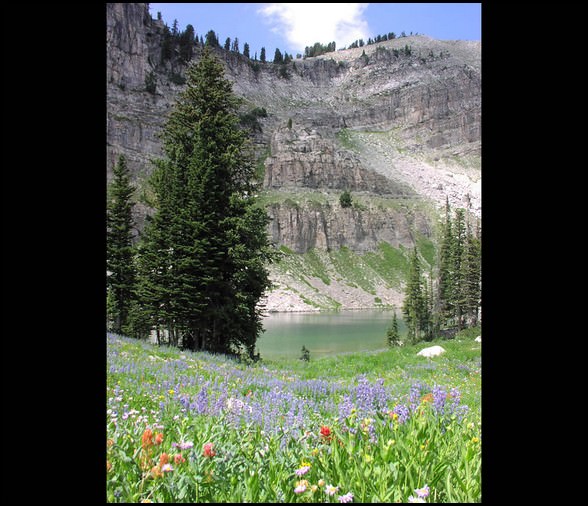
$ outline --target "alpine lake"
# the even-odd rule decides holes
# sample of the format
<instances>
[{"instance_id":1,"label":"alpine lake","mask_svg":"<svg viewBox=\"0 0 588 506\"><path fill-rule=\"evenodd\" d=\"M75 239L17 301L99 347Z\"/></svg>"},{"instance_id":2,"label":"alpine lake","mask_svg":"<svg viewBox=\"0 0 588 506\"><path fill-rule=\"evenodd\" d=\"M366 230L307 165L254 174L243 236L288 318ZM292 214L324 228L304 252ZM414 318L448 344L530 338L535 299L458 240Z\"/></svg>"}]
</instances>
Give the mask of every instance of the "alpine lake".
<instances>
[{"instance_id":1,"label":"alpine lake","mask_svg":"<svg viewBox=\"0 0 588 506\"><path fill-rule=\"evenodd\" d=\"M302 354L302 346L309 350L311 358L315 358L346 353L383 350L387 348L386 333L392 322L394 310L355 310L324 312L278 312L268 313L263 320L263 327L265 331L260 334L257 341L257 348L262 358L272 359L287 358L299 358ZM402 337L406 331L401 312L397 311L398 330Z\"/></svg>"}]
</instances>

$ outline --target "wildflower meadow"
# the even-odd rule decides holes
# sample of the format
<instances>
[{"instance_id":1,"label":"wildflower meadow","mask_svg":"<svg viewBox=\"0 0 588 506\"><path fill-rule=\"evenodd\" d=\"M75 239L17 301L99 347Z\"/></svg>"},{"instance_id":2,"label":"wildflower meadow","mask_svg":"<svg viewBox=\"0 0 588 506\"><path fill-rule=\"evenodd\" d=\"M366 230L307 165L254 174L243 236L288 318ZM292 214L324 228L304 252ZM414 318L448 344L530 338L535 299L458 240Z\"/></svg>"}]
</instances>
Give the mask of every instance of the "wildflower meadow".
<instances>
[{"instance_id":1,"label":"wildflower meadow","mask_svg":"<svg viewBox=\"0 0 588 506\"><path fill-rule=\"evenodd\" d=\"M218 355L192 353L107 334L107 398L106 485L108 502L316 502L339 503L362 502L481 502L481 428L480 395L481 375L480 346L469 334L441 344L449 351L443 356L430 359L416 356L417 346L391 349L377 353L330 357L309 362L295 360L246 364Z\"/></svg>"}]
</instances>

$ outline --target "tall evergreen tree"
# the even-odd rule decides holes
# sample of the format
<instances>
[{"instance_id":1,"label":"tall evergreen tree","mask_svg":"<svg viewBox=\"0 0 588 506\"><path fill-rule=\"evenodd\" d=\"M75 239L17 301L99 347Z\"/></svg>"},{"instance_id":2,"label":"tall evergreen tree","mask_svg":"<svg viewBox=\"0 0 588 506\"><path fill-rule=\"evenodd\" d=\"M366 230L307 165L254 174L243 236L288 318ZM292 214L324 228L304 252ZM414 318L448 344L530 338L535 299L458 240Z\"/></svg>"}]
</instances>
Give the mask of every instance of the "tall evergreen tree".
<instances>
[{"instance_id":1,"label":"tall evergreen tree","mask_svg":"<svg viewBox=\"0 0 588 506\"><path fill-rule=\"evenodd\" d=\"M466 326L475 326L478 322L478 317L481 295L481 247L479 225L476 233L473 233L470 226L468 224L466 235L463 260L461 265L462 269L463 291L463 302L464 322Z\"/></svg>"},{"instance_id":2,"label":"tall evergreen tree","mask_svg":"<svg viewBox=\"0 0 588 506\"><path fill-rule=\"evenodd\" d=\"M232 38L228 37L227 38L225 41L224 48L226 51L230 51L231 45L231 39Z\"/></svg>"},{"instance_id":3,"label":"tall evergreen tree","mask_svg":"<svg viewBox=\"0 0 588 506\"><path fill-rule=\"evenodd\" d=\"M408 331L408 339L412 342L416 342L420 340L427 328L427 303L425 290L423 284L420 261L416 247L414 247L411 255L407 283L403 305L403 313Z\"/></svg>"},{"instance_id":4,"label":"tall evergreen tree","mask_svg":"<svg viewBox=\"0 0 588 506\"><path fill-rule=\"evenodd\" d=\"M243 50L243 54L245 57L250 58L250 48L248 43L246 41L244 44Z\"/></svg>"},{"instance_id":5,"label":"tall evergreen tree","mask_svg":"<svg viewBox=\"0 0 588 506\"><path fill-rule=\"evenodd\" d=\"M201 350L225 353L245 352L253 358L257 336L261 330L261 316L257 303L269 284L268 275L264 266L271 256L266 229L269 220L264 209L256 204L254 197L257 185L253 181L255 168L246 133L238 127L237 100L231 90L231 83L223 77L223 68L206 49L198 64L188 66L186 87L179 97L162 134L164 158L158 160L151 182L157 201L156 212L146 229L142 249L141 271L143 276L141 292L150 324L157 330L165 330L171 344Z\"/></svg>"},{"instance_id":6,"label":"tall evergreen tree","mask_svg":"<svg viewBox=\"0 0 588 506\"><path fill-rule=\"evenodd\" d=\"M188 24L185 31L180 34L179 39L179 48L180 56L185 63L191 60L193 54L193 50L195 34L194 27L190 24Z\"/></svg>"},{"instance_id":7,"label":"tall evergreen tree","mask_svg":"<svg viewBox=\"0 0 588 506\"><path fill-rule=\"evenodd\" d=\"M261 48L260 57L260 61L263 63L267 62L266 61L266 52L265 47L263 47Z\"/></svg>"},{"instance_id":8,"label":"tall evergreen tree","mask_svg":"<svg viewBox=\"0 0 588 506\"><path fill-rule=\"evenodd\" d=\"M453 317L452 307L453 293L452 270L453 232L452 228L451 211L448 198L447 197L445 209L445 220L441 240L441 246L439 249L437 294L435 307L435 311L438 315L440 321L441 327L445 328Z\"/></svg>"},{"instance_id":9,"label":"tall evergreen tree","mask_svg":"<svg viewBox=\"0 0 588 506\"><path fill-rule=\"evenodd\" d=\"M278 64L284 63L283 62L283 56L279 48L276 48L274 58L273 63Z\"/></svg>"},{"instance_id":10,"label":"tall evergreen tree","mask_svg":"<svg viewBox=\"0 0 588 506\"><path fill-rule=\"evenodd\" d=\"M132 215L133 203L131 199L134 190L130 183L130 179L125 157L121 155L113 171L114 177L108 188L107 199L107 297L107 315L110 330L119 334L127 331L130 308L135 297L136 283L136 275L134 263L134 249L132 243L133 220Z\"/></svg>"},{"instance_id":11,"label":"tall evergreen tree","mask_svg":"<svg viewBox=\"0 0 588 506\"><path fill-rule=\"evenodd\" d=\"M451 252L452 264L452 295L451 304L454 320L458 330L464 329L464 318L465 290L462 265L463 260L466 235L465 220L465 210L460 208L455 211L455 219L453 233L453 247Z\"/></svg>"}]
</instances>

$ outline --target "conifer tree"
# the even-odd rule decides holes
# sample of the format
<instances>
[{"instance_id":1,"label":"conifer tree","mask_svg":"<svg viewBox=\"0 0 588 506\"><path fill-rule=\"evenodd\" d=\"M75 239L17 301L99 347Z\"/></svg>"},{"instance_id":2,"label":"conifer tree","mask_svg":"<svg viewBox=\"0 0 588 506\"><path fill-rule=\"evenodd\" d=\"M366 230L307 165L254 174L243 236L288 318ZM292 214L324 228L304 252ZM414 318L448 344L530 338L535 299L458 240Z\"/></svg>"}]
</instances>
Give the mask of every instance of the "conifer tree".
<instances>
[{"instance_id":1,"label":"conifer tree","mask_svg":"<svg viewBox=\"0 0 588 506\"><path fill-rule=\"evenodd\" d=\"M447 197L445 209L445 218L439 251L438 266L438 276L437 293L435 309L440 321L441 327L446 327L452 318L453 285L451 276L452 270L453 231L452 230L451 209Z\"/></svg>"},{"instance_id":2,"label":"conifer tree","mask_svg":"<svg viewBox=\"0 0 588 506\"><path fill-rule=\"evenodd\" d=\"M266 52L265 47L263 47L261 48L260 57L260 61L263 63L267 62L266 61Z\"/></svg>"},{"instance_id":3,"label":"conifer tree","mask_svg":"<svg viewBox=\"0 0 588 506\"><path fill-rule=\"evenodd\" d=\"M135 294L136 273L134 263L134 249L132 243L133 220L132 215L133 203L131 199L134 190L130 183L129 173L125 157L121 155L113 171L114 177L108 188L107 217L107 298L108 302L107 315L110 330L119 334L127 331L129 313Z\"/></svg>"},{"instance_id":4,"label":"conifer tree","mask_svg":"<svg viewBox=\"0 0 588 506\"><path fill-rule=\"evenodd\" d=\"M243 54L245 57L250 58L250 48L248 43L246 41L244 44L243 50Z\"/></svg>"},{"instance_id":5,"label":"conifer tree","mask_svg":"<svg viewBox=\"0 0 588 506\"><path fill-rule=\"evenodd\" d=\"M426 295L423 288L423 284L420 261L416 247L414 247L411 255L407 283L403 305L403 313L408 331L408 339L413 343L420 340L427 325L427 304Z\"/></svg>"},{"instance_id":6,"label":"conifer tree","mask_svg":"<svg viewBox=\"0 0 588 506\"><path fill-rule=\"evenodd\" d=\"M451 254L452 262L451 268L452 270L452 292L451 305L453 317L458 330L464 329L464 317L465 291L462 264L464 256L465 236L465 210L460 208L455 211L455 218L453 234L453 241Z\"/></svg>"},{"instance_id":7,"label":"conifer tree","mask_svg":"<svg viewBox=\"0 0 588 506\"><path fill-rule=\"evenodd\" d=\"M478 316L481 294L481 248L479 236L479 226L475 234L471 231L471 227L468 225L466 235L464 251L464 257L462 262L463 296L463 302L464 322L466 326L475 326L478 322Z\"/></svg>"},{"instance_id":8,"label":"conifer tree","mask_svg":"<svg viewBox=\"0 0 588 506\"><path fill-rule=\"evenodd\" d=\"M239 129L237 112L238 102L232 93L230 81L224 79L223 68L206 49L199 62L188 67L186 87L179 97L162 133L164 157L158 160L151 182L156 198L156 211L145 231L141 252L141 295L150 325L157 331L164 331L171 344L192 349L226 353L237 353L244 351L253 359L257 336L261 330L261 316L257 304L269 283L265 264L271 257L266 228L269 221L264 209L256 204L254 197L257 185L253 181L255 168L245 132Z\"/></svg>"},{"instance_id":9,"label":"conifer tree","mask_svg":"<svg viewBox=\"0 0 588 506\"><path fill-rule=\"evenodd\" d=\"M390 326L387 331L387 342L390 347L394 346L398 346L400 343L400 337L399 333L398 326L396 311L394 311L392 322Z\"/></svg>"},{"instance_id":10,"label":"conifer tree","mask_svg":"<svg viewBox=\"0 0 588 506\"><path fill-rule=\"evenodd\" d=\"M279 64L283 63L283 56L279 48L276 48L273 63L275 64Z\"/></svg>"}]
</instances>

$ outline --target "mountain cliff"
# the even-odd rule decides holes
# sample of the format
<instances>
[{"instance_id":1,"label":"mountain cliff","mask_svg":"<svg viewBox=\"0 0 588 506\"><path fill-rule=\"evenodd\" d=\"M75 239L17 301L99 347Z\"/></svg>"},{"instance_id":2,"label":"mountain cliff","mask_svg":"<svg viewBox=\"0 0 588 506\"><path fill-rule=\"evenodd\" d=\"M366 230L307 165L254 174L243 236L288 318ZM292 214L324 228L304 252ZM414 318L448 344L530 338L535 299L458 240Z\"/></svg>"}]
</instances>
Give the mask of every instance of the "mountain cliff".
<instances>
[{"instance_id":1,"label":"mountain cliff","mask_svg":"<svg viewBox=\"0 0 588 506\"><path fill-rule=\"evenodd\" d=\"M418 243L432 250L438 210L448 198L453 208L464 207L474 217L481 217L480 119L481 115L481 46L479 42L434 40L424 36L411 36L280 64L255 62L237 53L214 49L233 85L234 92L243 99L242 118L251 129L264 189L260 197L272 219L268 232L276 246L282 248L284 260L270 268L277 287L267 298L268 309L296 309L400 305L404 253ZM107 4L107 179L119 154L125 154L140 196L152 168L149 159L162 153L158 135L182 85L186 64L177 57L163 59L164 23L151 18L146 3ZM136 211L139 230L150 208L139 201ZM344 209L339 202L339 195L346 190L352 194L353 206ZM202 48L193 45L193 60L197 60ZM147 77L154 79L154 90L147 91Z\"/></svg>"}]
</instances>

